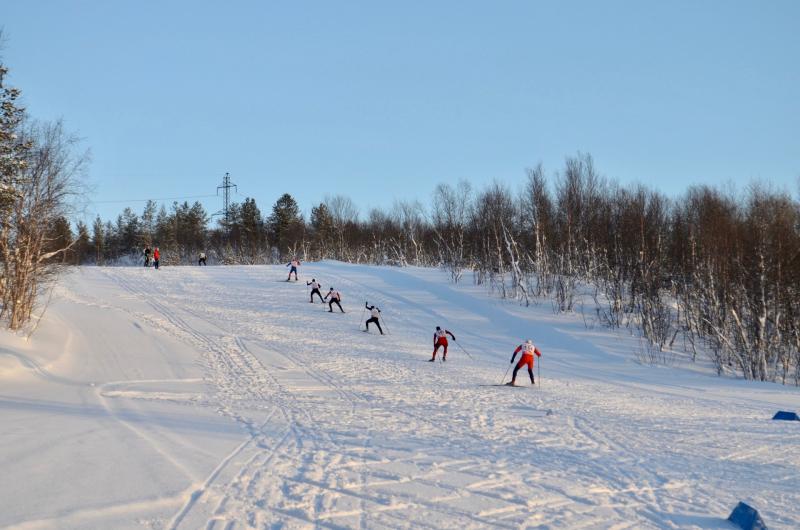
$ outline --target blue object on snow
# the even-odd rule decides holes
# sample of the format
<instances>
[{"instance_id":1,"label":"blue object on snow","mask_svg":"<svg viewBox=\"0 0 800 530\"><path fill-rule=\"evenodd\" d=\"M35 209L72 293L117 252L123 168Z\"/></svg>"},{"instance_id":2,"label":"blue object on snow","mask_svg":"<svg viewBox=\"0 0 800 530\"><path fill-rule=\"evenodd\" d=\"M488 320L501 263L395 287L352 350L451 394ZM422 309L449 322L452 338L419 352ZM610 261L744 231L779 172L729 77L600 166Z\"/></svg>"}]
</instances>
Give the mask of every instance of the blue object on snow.
<instances>
[{"instance_id":1,"label":"blue object on snow","mask_svg":"<svg viewBox=\"0 0 800 530\"><path fill-rule=\"evenodd\" d=\"M789 420L800 421L800 418L796 412L783 411L779 411L771 418L774 420Z\"/></svg>"},{"instance_id":2,"label":"blue object on snow","mask_svg":"<svg viewBox=\"0 0 800 530\"><path fill-rule=\"evenodd\" d=\"M767 528L756 509L740 501L727 519L744 530L767 530Z\"/></svg>"}]
</instances>

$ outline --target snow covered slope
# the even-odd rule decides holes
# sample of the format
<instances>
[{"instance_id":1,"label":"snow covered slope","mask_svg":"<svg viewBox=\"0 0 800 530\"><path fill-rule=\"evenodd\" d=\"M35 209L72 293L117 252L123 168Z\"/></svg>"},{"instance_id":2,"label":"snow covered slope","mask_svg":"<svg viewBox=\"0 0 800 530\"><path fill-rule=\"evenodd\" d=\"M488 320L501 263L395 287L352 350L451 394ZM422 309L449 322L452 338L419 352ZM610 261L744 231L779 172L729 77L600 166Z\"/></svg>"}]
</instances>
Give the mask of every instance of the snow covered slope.
<instances>
[{"instance_id":1,"label":"snow covered slope","mask_svg":"<svg viewBox=\"0 0 800 530\"><path fill-rule=\"evenodd\" d=\"M746 500L760 510L770 528L798 528L800 518L800 422L769 421L776 409L800 410L798 389L719 378L693 368L651 368L633 362L637 342L622 332L586 328L578 315L554 315L548 303L528 308L490 298L481 287L453 285L437 270L381 268L327 262L301 266L301 283L285 283L285 267L81 268L64 278L36 335L29 341L3 335L0 346L0 527L26 528L606 528L731 528L725 519L738 500ZM542 351L541 386L512 388L499 386L515 345L530 337ZM304 280L314 277L342 292L346 314L327 313L320 304L310 304ZM458 338L445 362L428 363L434 326L450 328ZM381 307L390 335L359 332L365 299Z\"/></svg>"}]
</instances>

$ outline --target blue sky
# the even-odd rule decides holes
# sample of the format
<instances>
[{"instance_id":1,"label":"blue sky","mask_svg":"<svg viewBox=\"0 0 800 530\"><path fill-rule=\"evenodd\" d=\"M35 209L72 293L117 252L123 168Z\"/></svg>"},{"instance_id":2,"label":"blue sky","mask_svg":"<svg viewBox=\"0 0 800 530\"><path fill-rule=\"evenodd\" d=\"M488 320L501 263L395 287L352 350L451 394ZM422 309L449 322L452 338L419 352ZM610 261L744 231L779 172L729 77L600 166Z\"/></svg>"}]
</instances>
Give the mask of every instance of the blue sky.
<instances>
[{"instance_id":1,"label":"blue sky","mask_svg":"<svg viewBox=\"0 0 800 530\"><path fill-rule=\"evenodd\" d=\"M41 119L62 118L92 152L90 181L94 189L86 217L114 218L127 204L140 211L144 203L103 201L212 195L227 171L238 186L237 200L254 196L265 214L281 193L290 192L306 212L328 194L348 194L364 212L370 207L389 207L395 199L418 199L427 204L435 184L466 179L479 187L498 179L516 190L525 179L524 169L542 162L550 175L561 168L565 155L591 152L601 173L622 183L641 182L674 196L695 183L744 186L754 179L769 181L797 196L800 173L800 35L800 1L557 1L252 2L150 1L41 1L1 3L0 16L5 42L1 53L31 115ZM202 199L210 213L220 209L220 200Z\"/></svg>"}]
</instances>

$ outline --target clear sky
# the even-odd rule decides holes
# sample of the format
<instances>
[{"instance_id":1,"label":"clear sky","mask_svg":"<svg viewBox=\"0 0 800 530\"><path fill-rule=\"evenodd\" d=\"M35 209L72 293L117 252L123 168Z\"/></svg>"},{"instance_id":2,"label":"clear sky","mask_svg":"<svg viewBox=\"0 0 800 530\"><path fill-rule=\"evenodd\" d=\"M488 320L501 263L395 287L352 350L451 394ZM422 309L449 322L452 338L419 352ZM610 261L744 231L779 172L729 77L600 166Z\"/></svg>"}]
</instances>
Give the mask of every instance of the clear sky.
<instances>
[{"instance_id":1,"label":"clear sky","mask_svg":"<svg viewBox=\"0 0 800 530\"><path fill-rule=\"evenodd\" d=\"M306 212L328 194L349 194L364 213L368 207L389 207L395 199L427 199L436 184L467 179L479 187L496 179L516 190L524 180L524 169L541 161L550 175L561 168L565 155L591 152L601 173L624 183L641 182L675 196L693 183L744 185L756 178L773 183L797 196L800 159L800 1L399 1L135 1L0 1L0 23L5 39L2 55L31 115L41 119L63 118L67 129L78 133L92 153L90 176L95 190L86 217L113 218L128 204L140 212L144 203L108 203L103 201L212 195L227 171L238 186L238 202L251 195L266 214L281 193L290 192ZM202 201L211 213L220 209L221 201L211 198Z\"/></svg>"}]
</instances>

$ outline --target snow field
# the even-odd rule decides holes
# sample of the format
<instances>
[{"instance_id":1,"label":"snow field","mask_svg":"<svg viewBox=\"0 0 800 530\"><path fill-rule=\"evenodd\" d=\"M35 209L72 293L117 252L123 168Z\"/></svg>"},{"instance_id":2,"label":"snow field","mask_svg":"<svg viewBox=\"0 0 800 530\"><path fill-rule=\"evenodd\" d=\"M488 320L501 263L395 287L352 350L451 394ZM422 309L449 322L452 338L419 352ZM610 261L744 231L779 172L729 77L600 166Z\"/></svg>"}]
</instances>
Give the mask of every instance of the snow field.
<instances>
[{"instance_id":1,"label":"snow field","mask_svg":"<svg viewBox=\"0 0 800 530\"><path fill-rule=\"evenodd\" d=\"M488 297L482 287L449 284L441 271L368 267L328 262L301 266L299 283L285 282L286 267L82 268L65 278L38 334L28 343L6 339L0 350L0 413L8 431L1 438L0 525L21 528L683 528L731 528L724 519L739 499L758 507L770 528L795 528L800 520L800 425L768 421L777 408L800 409L798 389L719 378L693 369L644 367L633 362L636 340L620 332L587 328L576 315L553 315L548 304L527 308ZM540 388L497 388L515 345L531 337L543 353ZM343 293L344 315L310 303L305 282L313 277ZM436 324L450 329L475 360L451 342L447 363L428 363ZM380 307L390 334L362 333L365 300ZM528 385L524 370L516 381Z\"/></svg>"}]
</instances>

